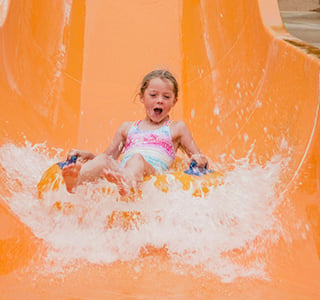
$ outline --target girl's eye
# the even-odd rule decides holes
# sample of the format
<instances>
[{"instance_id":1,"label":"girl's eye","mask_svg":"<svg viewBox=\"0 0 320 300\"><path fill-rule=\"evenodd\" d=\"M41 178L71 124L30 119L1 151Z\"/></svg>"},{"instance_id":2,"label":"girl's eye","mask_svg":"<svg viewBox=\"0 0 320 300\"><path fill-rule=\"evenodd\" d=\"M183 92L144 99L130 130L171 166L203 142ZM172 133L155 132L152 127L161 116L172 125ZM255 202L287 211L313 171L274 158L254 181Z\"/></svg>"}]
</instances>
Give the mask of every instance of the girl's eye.
<instances>
[{"instance_id":1,"label":"girl's eye","mask_svg":"<svg viewBox=\"0 0 320 300\"><path fill-rule=\"evenodd\" d=\"M150 94L151 97L155 97L157 95L155 94Z\"/></svg>"}]
</instances>

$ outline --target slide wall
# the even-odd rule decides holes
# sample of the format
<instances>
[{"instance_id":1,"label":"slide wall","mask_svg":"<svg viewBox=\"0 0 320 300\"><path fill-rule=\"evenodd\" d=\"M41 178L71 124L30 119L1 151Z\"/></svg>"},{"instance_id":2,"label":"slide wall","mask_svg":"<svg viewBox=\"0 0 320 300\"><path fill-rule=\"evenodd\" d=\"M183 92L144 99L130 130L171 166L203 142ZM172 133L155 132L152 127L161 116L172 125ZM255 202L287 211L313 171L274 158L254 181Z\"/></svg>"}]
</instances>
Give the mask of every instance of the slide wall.
<instances>
[{"instance_id":1,"label":"slide wall","mask_svg":"<svg viewBox=\"0 0 320 300\"><path fill-rule=\"evenodd\" d=\"M139 84L146 73L156 68L167 68L175 74L180 84L179 100L171 115L172 119L182 119L186 122L199 146L209 157L227 169L236 161L247 158L250 163L265 167L278 156L286 157L286 163L281 164L281 175L275 186L281 203L274 213L283 227L283 237L266 247L264 255L253 254L265 263L268 275L263 278L248 275L225 282L210 272L202 276L186 271L182 273L172 271L169 259L157 253L147 257L139 265L139 272L133 272L130 262L117 261L109 264L80 263L79 267L61 277L54 273L44 276L36 274L48 245L31 230L13 211L8 203L15 193L21 190L21 184L9 176L4 161L0 162L0 299L320 299L320 141L319 114L320 92L320 50L289 35L283 27L276 0L207 1L203 0L172 1L46 0L8 0L0 2L0 146L11 144L23 148L26 142L36 144L45 142L49 153L56 148L64 149L64 154L71 148L79 148L97 152L103 151L110 141L116 129L123 121L143 118L143 108L137 96ZM230 259L246 267L248 256L243 258L243 249L229 250Z\"/></svg>"}]
</instances>

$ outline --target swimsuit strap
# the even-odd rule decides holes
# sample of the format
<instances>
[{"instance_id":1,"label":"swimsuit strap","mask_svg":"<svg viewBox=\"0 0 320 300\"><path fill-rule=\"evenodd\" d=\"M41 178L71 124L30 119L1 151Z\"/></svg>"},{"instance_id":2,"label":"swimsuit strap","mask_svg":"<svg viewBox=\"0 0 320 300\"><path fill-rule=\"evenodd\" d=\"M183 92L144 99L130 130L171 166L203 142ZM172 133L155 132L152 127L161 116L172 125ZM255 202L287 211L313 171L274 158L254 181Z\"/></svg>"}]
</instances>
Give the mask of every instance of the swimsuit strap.
<instances>
[{"instance_id":1,"label":"swimsuit strap","mask_svg":"<svg viewBox=\"0 0 320 300\"><path fill-rule=\"evenodd\" d=\"M164 127L165 126L169 127L171 125L172 121L173 120L169 119L164 123Z\"/></svg>"},{"instance_id":2,"label":"swimsuit strap","mask_svg":"<svg viewBox=\"0 0 320 300\"><path fill-rule=\"evenodd\" d=\"M134 126L138 127L142 120L138 120L134 122L133 126Z\"/></svg>"}]
</instances>

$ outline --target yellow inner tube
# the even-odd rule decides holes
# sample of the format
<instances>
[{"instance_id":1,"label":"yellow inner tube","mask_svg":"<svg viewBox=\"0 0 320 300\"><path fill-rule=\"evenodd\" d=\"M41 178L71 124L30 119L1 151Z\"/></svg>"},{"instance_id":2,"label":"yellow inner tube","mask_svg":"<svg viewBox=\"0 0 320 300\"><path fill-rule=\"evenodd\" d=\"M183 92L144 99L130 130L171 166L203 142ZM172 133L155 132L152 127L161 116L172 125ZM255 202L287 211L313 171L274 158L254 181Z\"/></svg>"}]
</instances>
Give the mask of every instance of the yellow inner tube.
<instances>
[{"instance_id":1,"label":"yellow inner tube","mask_svg":"<svg viewBox=\"0 0 320 300\"><path fill-rule=\"evenodd\" d=\"M170 191L170 183L172 180L180 182L182 190L186 191L192 188L192 196L201 198L206 196L212 187L216 187L223 184L223 174L216 172L210 173L200 176L191 175L184 173L185 165L180 163L176 163L170 172L156 175L148 176L144 178L144 182L153 181L154 186L161 192L166 193ZM46 170L37 185L38 195L39 200L43 199L45 193L57 191L61 188L65 188L65 184L60 167L56 163ZM139 224L143 223L143 217L140 211L114 211L107 216L106 225L106 229L110 229L116 227L120 227L125 230L130 230L138 227ZM72 213L73 208L73 204L69 202L63 202L57 201L52 204L52 208L65 214ZM140 189L133 192L126 198L120 198L124 201L134 201L134 197L141 196L142 192ZM102 192L106 194L111 194L115 192L116 188L113 189L109 186L102 189Z\"/></svg>"}]
</instances>

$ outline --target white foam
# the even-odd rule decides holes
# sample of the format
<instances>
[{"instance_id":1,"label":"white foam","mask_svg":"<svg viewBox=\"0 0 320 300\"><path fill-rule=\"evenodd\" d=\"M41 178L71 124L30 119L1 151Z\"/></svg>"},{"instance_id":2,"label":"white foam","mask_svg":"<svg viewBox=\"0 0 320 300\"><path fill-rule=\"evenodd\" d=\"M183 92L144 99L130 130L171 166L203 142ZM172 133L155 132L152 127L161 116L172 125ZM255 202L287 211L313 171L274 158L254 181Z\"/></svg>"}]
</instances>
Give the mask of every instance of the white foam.
<instances>
[{"instance_id":1,"label":"white foam","mask_svg":"<svg viewBox=\"0 0 320 300\"><path fill-rule=\"evenodd\" d=\"M48 246L46 272L57 272L79 260L100 264L108 264L118 260L129 261L138 257L141 248L149 244L159 247L166 246L173 264L194 267L201 266L203 270L217 275L224 281L230 281L238 277L257 277L265 280L268 276L264 259L265 246L273 243L279 238L281 226L274 213L280 201L275 195L275 186L279 180L281 159L275 159L265 166L252 165L245 159L236 163L232 171L226 172L223 185L211 189L204 198L192 197L193 190L184 191L179 183L172 180L168 193L160 192L150 180L142 186L143 196L134 203L119 202L114 195L106 195L98 191L99 184L90 184L79 187L75 194L68 194L63 188L56 192L47 193L42 201L37 200L36 185L45 169L60 159L59 150L54 158L47 158L45 145L18 147L8 143L0 148L0 160L9 177L19 180L22 185L22 191L13 191L13 196L5 201L24 224L30 227L34 234L45 241ZM140 211L145 221L136 228L126 231L120 228L106 229L107 215L114 211ZM52 204L57 201L73 203L73 209L65 214L52 208ZM246 257L246 263L236 262L233 258L234 251L239 251L239 257Z\"/></svg>"}]
</instances>

